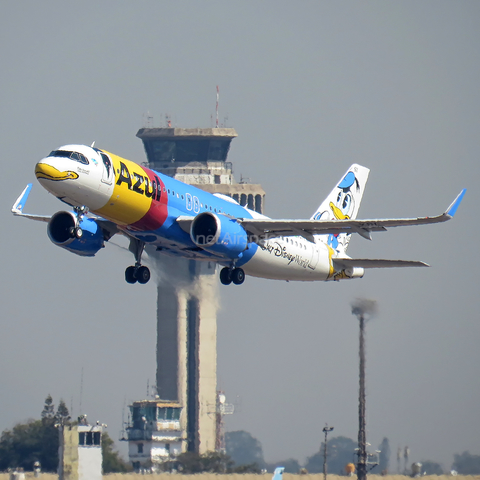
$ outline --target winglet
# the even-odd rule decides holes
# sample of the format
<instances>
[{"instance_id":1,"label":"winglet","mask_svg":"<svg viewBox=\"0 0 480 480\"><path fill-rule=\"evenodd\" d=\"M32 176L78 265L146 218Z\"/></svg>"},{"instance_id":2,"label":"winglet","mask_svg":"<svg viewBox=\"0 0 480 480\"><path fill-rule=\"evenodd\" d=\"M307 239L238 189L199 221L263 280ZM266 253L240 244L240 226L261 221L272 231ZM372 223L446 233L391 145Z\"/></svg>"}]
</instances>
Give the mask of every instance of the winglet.
<instances>
[{"instance_id":1,"label":"winglet","mask_svg":"<svg viewBox=\"0 0 480 480\"><path fill-rule=\"evenodd\" d=\"M29 195L32 188L32 184L30 182L25 188L12 207L12 213L16 216L18 216L26 218L37 221L48 222L51 218L51 216L36 215L23 213L23 209L25 205Z\"/></svg>"},{"instance_id":2,"label":"winglet","mask_svg":"<svg viewBox=\"0 0 480 480\"><path fill-rule=\"evenodd\" d=\"M277 467L274 472L274 474L272 478L272 480L282 480L283 474L283 473L285 469L284 467Z\"/></svg>"},{"instance_id":3,"label":"winglet","mask_svg":"<svg viewBox=\"0 0 480 480\"><path fill-rule=\"evenodd\" d=\"M466 192L466 188L459 193L459 194L449 207L445 213L450 217L453 217L455 214Z\"/></svg>"},{"instance_id":4,"label":"winglet","mask_svg":"<svg viewBox=\"0 0 480 480\"><path fill-rule=\"evenodd\" d=\"M22 215L23 213L23 209L25 205L29 195L32 188L32 182L25 187L25 188L14 204L12 208L12 213L16 215Z\"/></svg>"}]
</instances>

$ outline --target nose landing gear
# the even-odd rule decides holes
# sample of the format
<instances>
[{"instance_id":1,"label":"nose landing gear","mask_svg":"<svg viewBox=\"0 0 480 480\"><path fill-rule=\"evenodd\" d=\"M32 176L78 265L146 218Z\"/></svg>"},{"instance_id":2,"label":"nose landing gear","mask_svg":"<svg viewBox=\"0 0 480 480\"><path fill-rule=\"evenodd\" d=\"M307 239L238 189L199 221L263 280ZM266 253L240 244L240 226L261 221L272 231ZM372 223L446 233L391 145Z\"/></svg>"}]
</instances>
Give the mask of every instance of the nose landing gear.
<instances>
[{"instance_id":1,"label":"nose landing gear","mask_svg":"<svg viewBox=\"0 0 480 480\"><path fill-rule=\"evenodd\" d=\"M73 238L80 239L83 235L83 231L80 225L83 218L83 216L87 214L89 210L87 206L83 206L79 207L74 207L73 209L76 217L76 221L75 226L70 227L69 229L69 233L72 239Z\"/></svg>"},{"instance_id":2,"label":"nose landing gear","mask_svg":"<svg viewBox=\"0 0 480 480\"><path fill-rule=\"evenodd\" d=\"M134 253L136 262L134 266L129 266L125 271L125 279L127 283L132 284L137 282L141 284L146 284L150 279L150 271L148 267L141 265L141 257L144 249L145 243L139 240L135 239L131 239L129 250Z\"/></svg>"},{"instance_id":3,"label":"nose landing gear","mask_svg":"<svg viewBox=\"0 0 480 480\"><path fill-rule=\"evenodd\" d=\"M232 283L239 285L243 283L245 279L245 274L242 268L224 267L220 272L220 280L223 285L228 285Z\"/></svg>"}]
</instances>

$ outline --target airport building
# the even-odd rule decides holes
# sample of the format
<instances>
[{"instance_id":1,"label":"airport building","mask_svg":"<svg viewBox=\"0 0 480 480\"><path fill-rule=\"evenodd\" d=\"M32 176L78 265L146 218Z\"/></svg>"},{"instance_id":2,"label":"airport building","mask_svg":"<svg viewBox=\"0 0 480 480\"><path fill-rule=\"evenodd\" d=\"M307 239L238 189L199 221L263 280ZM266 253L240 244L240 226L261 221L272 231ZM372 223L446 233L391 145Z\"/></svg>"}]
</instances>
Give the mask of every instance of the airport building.
<instances>
[{"instance_id":1,"label":"airport building","mask_svg":"<svg viewBox=\"0 0 480 480\"><path fill-rule=\"evenodd\" d=\"M59 437L59 457L58 476L59 480L102 480L102 454L101 439L105 425L97 423L93 426L88 423L86 415L82 415L79 419L78 424L58 425Z\"/></svg>"},{"instance_id":2,"label":"airport building","mask_svg":"<svg viewBox=\"0 0 480 480\"><path fill-rule=\"evenodd\" d=\"M131 408L131 421L127 429L130 458L136 469L150 468L183 452L190 451L201 454L222 448L221 416L226 413L223 393L217 392L217 347L217 313L219 305L219 284L216 264L169 256L147 248L147 252L158 273L157 302L156 399L133 402ZM227 195L242 205L262 213L266 194L260 185L234 181L232 163L227 160L231 140L238 136L233 128L184 129L180 128L141 128L136 135L143 141L147 159L145 166L214 194Z\"/></svg>"}]
</instances>

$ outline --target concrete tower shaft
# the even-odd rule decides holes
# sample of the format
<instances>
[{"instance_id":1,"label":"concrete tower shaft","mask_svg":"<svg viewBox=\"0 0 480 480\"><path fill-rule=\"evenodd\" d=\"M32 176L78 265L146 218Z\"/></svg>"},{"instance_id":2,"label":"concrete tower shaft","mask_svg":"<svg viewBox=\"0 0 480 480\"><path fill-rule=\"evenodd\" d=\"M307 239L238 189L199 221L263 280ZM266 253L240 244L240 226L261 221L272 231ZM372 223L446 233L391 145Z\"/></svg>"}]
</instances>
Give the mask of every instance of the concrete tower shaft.
<instances>
[{"instance_id":1,"label":"concrete tower shaft","mask_svg":"<svg viewBox=\"0 0 480 480\"><path fill-rule=\"evenodd\" d=\"M217 318L219 287L215 262L201 262L168 256L147 247L147 254L155 261L159 279L157 294L157 362L156 381L158 402L169 402L179 407L178 432L170 432L168 441L156 434L159 441L149 450L159 452L155 460L151 457L144 459L154 463L175 455L178 447L183 451L193 451L201 454L215 450L218 436L217 415L216 354ZM137 134L144 144L148 167L179 180L203 189L211 193L219 193L230 196L241 204L261 213L263 209L265 193L261 186L234 182L232 163L227 161L231 140L238 135L233 128L188 129L172 128L141 128ZM165 429L164 424L160 422L158 428ZM131 435L137 430L133 429Z\"/></svg>"}]
</instances>

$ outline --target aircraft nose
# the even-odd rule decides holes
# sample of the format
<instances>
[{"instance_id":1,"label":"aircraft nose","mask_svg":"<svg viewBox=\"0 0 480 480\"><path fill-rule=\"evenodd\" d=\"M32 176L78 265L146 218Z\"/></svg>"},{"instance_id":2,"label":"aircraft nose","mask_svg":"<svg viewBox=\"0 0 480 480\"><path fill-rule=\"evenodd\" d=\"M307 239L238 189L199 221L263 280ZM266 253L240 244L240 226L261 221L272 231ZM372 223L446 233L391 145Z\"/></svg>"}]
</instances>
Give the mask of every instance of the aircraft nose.
<instances>
[{"instance_id":1,"label":"aircraft nose","mask_svg":"<svg viewBox=\"0 0 480 480\"><path fill-rule=\"evenodd\" d=\"M78 178L78 174L74 171L62 169L55 160L56 159L50 157L46 157L37 163L35 167L35 173L36 177L39 181L44 180L59 181L71 179L73 180Z\"/></svg>"}]
</instances>

